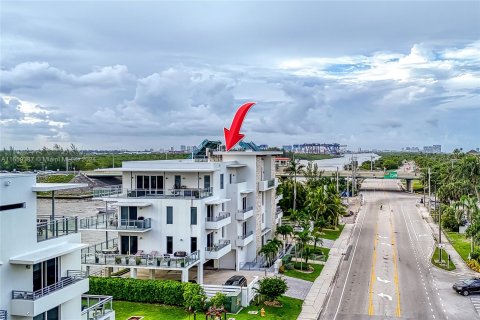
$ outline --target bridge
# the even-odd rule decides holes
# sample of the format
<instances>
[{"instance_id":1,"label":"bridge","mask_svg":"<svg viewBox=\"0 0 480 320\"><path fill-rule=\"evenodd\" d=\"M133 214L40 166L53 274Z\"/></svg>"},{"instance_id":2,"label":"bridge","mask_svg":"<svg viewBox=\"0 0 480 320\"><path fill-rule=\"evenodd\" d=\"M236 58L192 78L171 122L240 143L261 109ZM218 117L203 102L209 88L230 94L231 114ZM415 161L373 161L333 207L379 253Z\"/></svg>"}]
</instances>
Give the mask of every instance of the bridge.
<instances>
[{"instance_id":1,"label":"bridge","mask_svg":"<svg viewBox=\"0 0 480 320\"><path fill-rule=\"evenodd\" d=\"M355 172L355 178L362 179L391 179L406 180L406 188L409 192L413 192L413 180L421 180L422 176L418 173L397 171L392 172L374 171L364 171L360 170ZM345 170L333 171L329 170L323 172L322 176L327 177L336 177L338 171L338 177L349 178L353 177L353 172L350 170ZM276 177L287 177L291 176L290 174L277 172ZM297 175L297 179L302 180L306 178L302 175Z\"/></svg>"}]
</instances>

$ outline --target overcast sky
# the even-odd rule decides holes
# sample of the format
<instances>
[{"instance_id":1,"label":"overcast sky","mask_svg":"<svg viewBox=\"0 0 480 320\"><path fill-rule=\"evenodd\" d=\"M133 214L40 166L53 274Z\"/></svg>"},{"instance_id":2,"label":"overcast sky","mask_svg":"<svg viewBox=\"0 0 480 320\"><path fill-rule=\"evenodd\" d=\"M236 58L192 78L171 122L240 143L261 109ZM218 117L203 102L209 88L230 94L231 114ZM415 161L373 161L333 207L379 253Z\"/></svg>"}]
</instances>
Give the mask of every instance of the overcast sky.
<instances>
[{"instance_id":1,"label":"overcast sky","mask_svg":"<svg viewBox=\"0 0 480 320\"><path fill-rule=\"evenodd\" d=\"M237 107L247 101L258 102L248 114L242 129L247 141L277 145L311 142L338 142L352 148L397 148L441 144L446 151L460 146L467 150L480 146L480 2L405 2L386 1L382 2L285 2L162 2L114 1L92 2L1 1L0 142L2 147L39 148L57 143L64 146L73 143L82 149L139 149L199 144L204 138L223 139L223 127L229 127Z\"/></svg>"}]
</instances>

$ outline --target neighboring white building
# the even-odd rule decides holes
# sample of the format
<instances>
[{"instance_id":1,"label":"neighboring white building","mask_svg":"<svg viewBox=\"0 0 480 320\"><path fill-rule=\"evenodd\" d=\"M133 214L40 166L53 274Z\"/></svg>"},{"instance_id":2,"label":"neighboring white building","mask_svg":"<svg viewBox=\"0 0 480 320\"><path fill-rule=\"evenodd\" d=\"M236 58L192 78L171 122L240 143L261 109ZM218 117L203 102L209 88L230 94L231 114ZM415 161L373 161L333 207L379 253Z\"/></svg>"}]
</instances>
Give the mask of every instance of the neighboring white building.
<instances>
[{"instance_id":1,"label":"neighboring white building","mask_svg":"<svg viewBox=\"0 0 480 320\"><path fill-rule=\"evenodd\" d=\"M36 183L36 176L23 174L0 174L0 311L0 319L19 320L50 320L61 319L66 320L87 319L88 310L82 311L82 294L89 290L88 275L81 270L80 256L81 250L87 246L81 244L81 236L78 230L78 221L77 217L54 218L54 191L76 188L86 186L81 184L48 184ZM37 201L36 192L47 192L52 193L52 215L41 219L37 219ZM99 319L114 319L114 312L97 304L96 311Z\"/></svg>"},{"instance_id":2,"label":"neighboring white building","mask_svg":"<svg viewBox=\"0 0 480 320\"><path fill-rule=\"evenodd\" d=\"M203 267L238 270L247 263L254 261L261 246L274 236L276 225L281 221L281 215L277 214L275 192L278 183L275 177L275 156L279 152L253 151L212 152L207 161L196 162L192 160L158 161L127 161L120 167L111 170L122 172L122 186L94 189L95 198L113 202L119 208L118 213L99 214L94 217L80 219L80 230L118 231L119 237L82 250L82 263L88 267L97 266L107 267L108 273L115 267L130 267L130 276L136 277L137 269L149 269L151 278L155 277L155 270L175 270L181 272L183 282L189 281L189 269L196 268L197 282L203 283Z\"/></svg>"}]
</instances>

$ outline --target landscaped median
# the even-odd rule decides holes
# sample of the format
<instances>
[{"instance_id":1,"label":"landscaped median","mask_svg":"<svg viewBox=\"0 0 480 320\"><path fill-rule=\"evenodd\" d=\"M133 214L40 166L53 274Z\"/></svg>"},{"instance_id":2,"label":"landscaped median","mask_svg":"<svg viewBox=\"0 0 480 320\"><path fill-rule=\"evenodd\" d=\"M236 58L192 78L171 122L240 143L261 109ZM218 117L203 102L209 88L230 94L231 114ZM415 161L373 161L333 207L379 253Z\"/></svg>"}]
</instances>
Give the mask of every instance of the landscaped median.
<instances>
[{"instance_id":1,"label":"landscaped median","mask_svg":"<svg viewBox=\"0 0 480 320\"><path fill-rule=\"evenodd\" d=\"M440 249L437 247L434 252L431 259L432 264L439 268L449 271L455 270L456 268L454 264L449 258L447 253L444 249ZM440 262L440 250L442 253L442 259Z\"/></svg>"}]
</instances>

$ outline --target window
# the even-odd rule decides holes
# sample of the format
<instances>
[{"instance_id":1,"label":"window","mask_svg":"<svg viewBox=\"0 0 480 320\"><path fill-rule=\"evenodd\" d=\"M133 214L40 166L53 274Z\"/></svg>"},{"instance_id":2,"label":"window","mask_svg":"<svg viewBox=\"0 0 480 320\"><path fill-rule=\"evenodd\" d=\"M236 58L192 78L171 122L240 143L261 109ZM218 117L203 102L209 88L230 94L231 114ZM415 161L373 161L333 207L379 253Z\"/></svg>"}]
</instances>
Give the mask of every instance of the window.
<instances>
[{"instance_id":1,"label":"window","mask_svg":"<svg viewBox=\"0 0 480 320\"><path fill-rule=\"evenodd\" d=\"M197 225L197 207L191 207L191 225ZM192 251L197 251L195 250L194 250Z\"/></svg>"},{"instance_id":2,"label":"window","mask_svg":"<svg viewBox=\"0 0 480 320\"><path fill-rule=\"evenodd\" d=\"M174 189L180 189L181 187L181 176L179 175L175 175L174 178Z\"/></svg>"},{"instance_id":3,"label":"window","mask_svg":"<svg viewBox=\"0 0 480 320\"><path fill-rule=\"evenodd\" d=\"M39 290L54 284L59 281L60 277L60 258L56 257L58 258L53 258L33 265L33 291Z\"/></svg>"},{"instance_id":4,"label":"window","mask_svg":"<svg viewBox=\"0 0 480 320\"><path fill-rule=\"evenodd\" d=\"M247 209L247 199L248 198L244 197L242 199L242 209L245 210Z\"/></svg>"},{"instance_id":5,"label":"window","mask_svg":"<svg viewBox=\"0 0 480 320\"><path fill-rule=\"evenodd\" d=\"M137 215L137 207L133 207L133 206L126 207L122 206L120 212L121 212L121 216L120 225L123 226L136 226L136 220L138 220Z\"/></svg>"},{"instance_id":6,"label":"window","mask_svg":"<svg viewBox=\"0 0 480 320\"><path fill-rule=\"evenodd\" d=\"M138 249L138 237L136 236L122 236L120 237L121 243L121 249L120 253L128 255L128 254L133 255L137 253Z\"/></svg>"},{"instance_id":7,"label":"window","mask_svg":"<svg viewBox=\"0 0 480 320\"><path fill-rule=\"evenodd\" d=\"M229 174L229 184L232 184L232 174Z\"/></svg>"},{"instance_id":8,"label":"window","mask_svg":"<svg viewBox=\"0 0 480 320\"><path fill-rule=\"evenodd\" d=\"M220 189L224 189L224 174L220 174Z\"/></svg>"},{"instance_id":9,"label":"window","mask_svg":"<svg viewBox=\"0 0 480 320\"><path fill-rule=\"evenodd\" d=\"M60 319L59 314L59 308L58 306L56 307L51 309L47 311L37 315L38 316L33 317L33 320L58 320Z\"/></svg>"},{"instance_id":10,"label":"window","mask_svg":"<svg viewBox=\"0 0 480 320\"><path fill-rule=\"evenodd\" d=\"M24 208L26 207L26 203L24 202L25 203L20 203L5 205L1 205L0 207L0 211L12 210L13 209Z\"/></svg>"},{"instance_id":11,"label":"window","mask_svg":"<svg viewBox=\"0 0 480 320\"><path fill-rule=\"evenodd\" d=\"M210 177L209 175L205 175L204 178L204 189L209 189L210 187Z\"/></svg>"},{"instance_id":12,"label":"window","mask_svg":"<svg viewBox=\"0 0 480 320\"><path fill-rule=\"evenodd\" d=\"M221 231L221 235L223 239L225 236L225 227L222 227Z\"/></svg>"},{"instance_id":13,"label":"window","mask_svg":"<svg viewBox=\"0 0 480 320\"><path fill-rule=\"evenodd\" d=\"M173 252L173 237L171 236L167 236L166 238L167 242L167 246L166 250L168 254L172 254Z\"/></svg>"},{"instance_id":14,"label":"window","mask_svg":"<svg viewBox=\"0 0 480 320\"><path fill-rule=\"evenodd\" d=\"M265 193L262 193L262 206L265 205Z\"/></svg>"},{"instance_id":15,"label":"window","mask_svg":"<svg viewBox=\"0 0 480 320\"><path fill-rule=\"evenodd\" d=\"M190 243L191 248L191 252L193 252L197 251L197 237L191 237L191 245Z\"/></svg>"},{"instance_id":16,"label":"window","mask_svg":"<svg viewBox=\"0 0 480 320\"><path fill-rule=\"evenodd\" d=\"M173 207L169 206L167 206L167 224L173 224Z\"/></svg>"}]
</instances>

